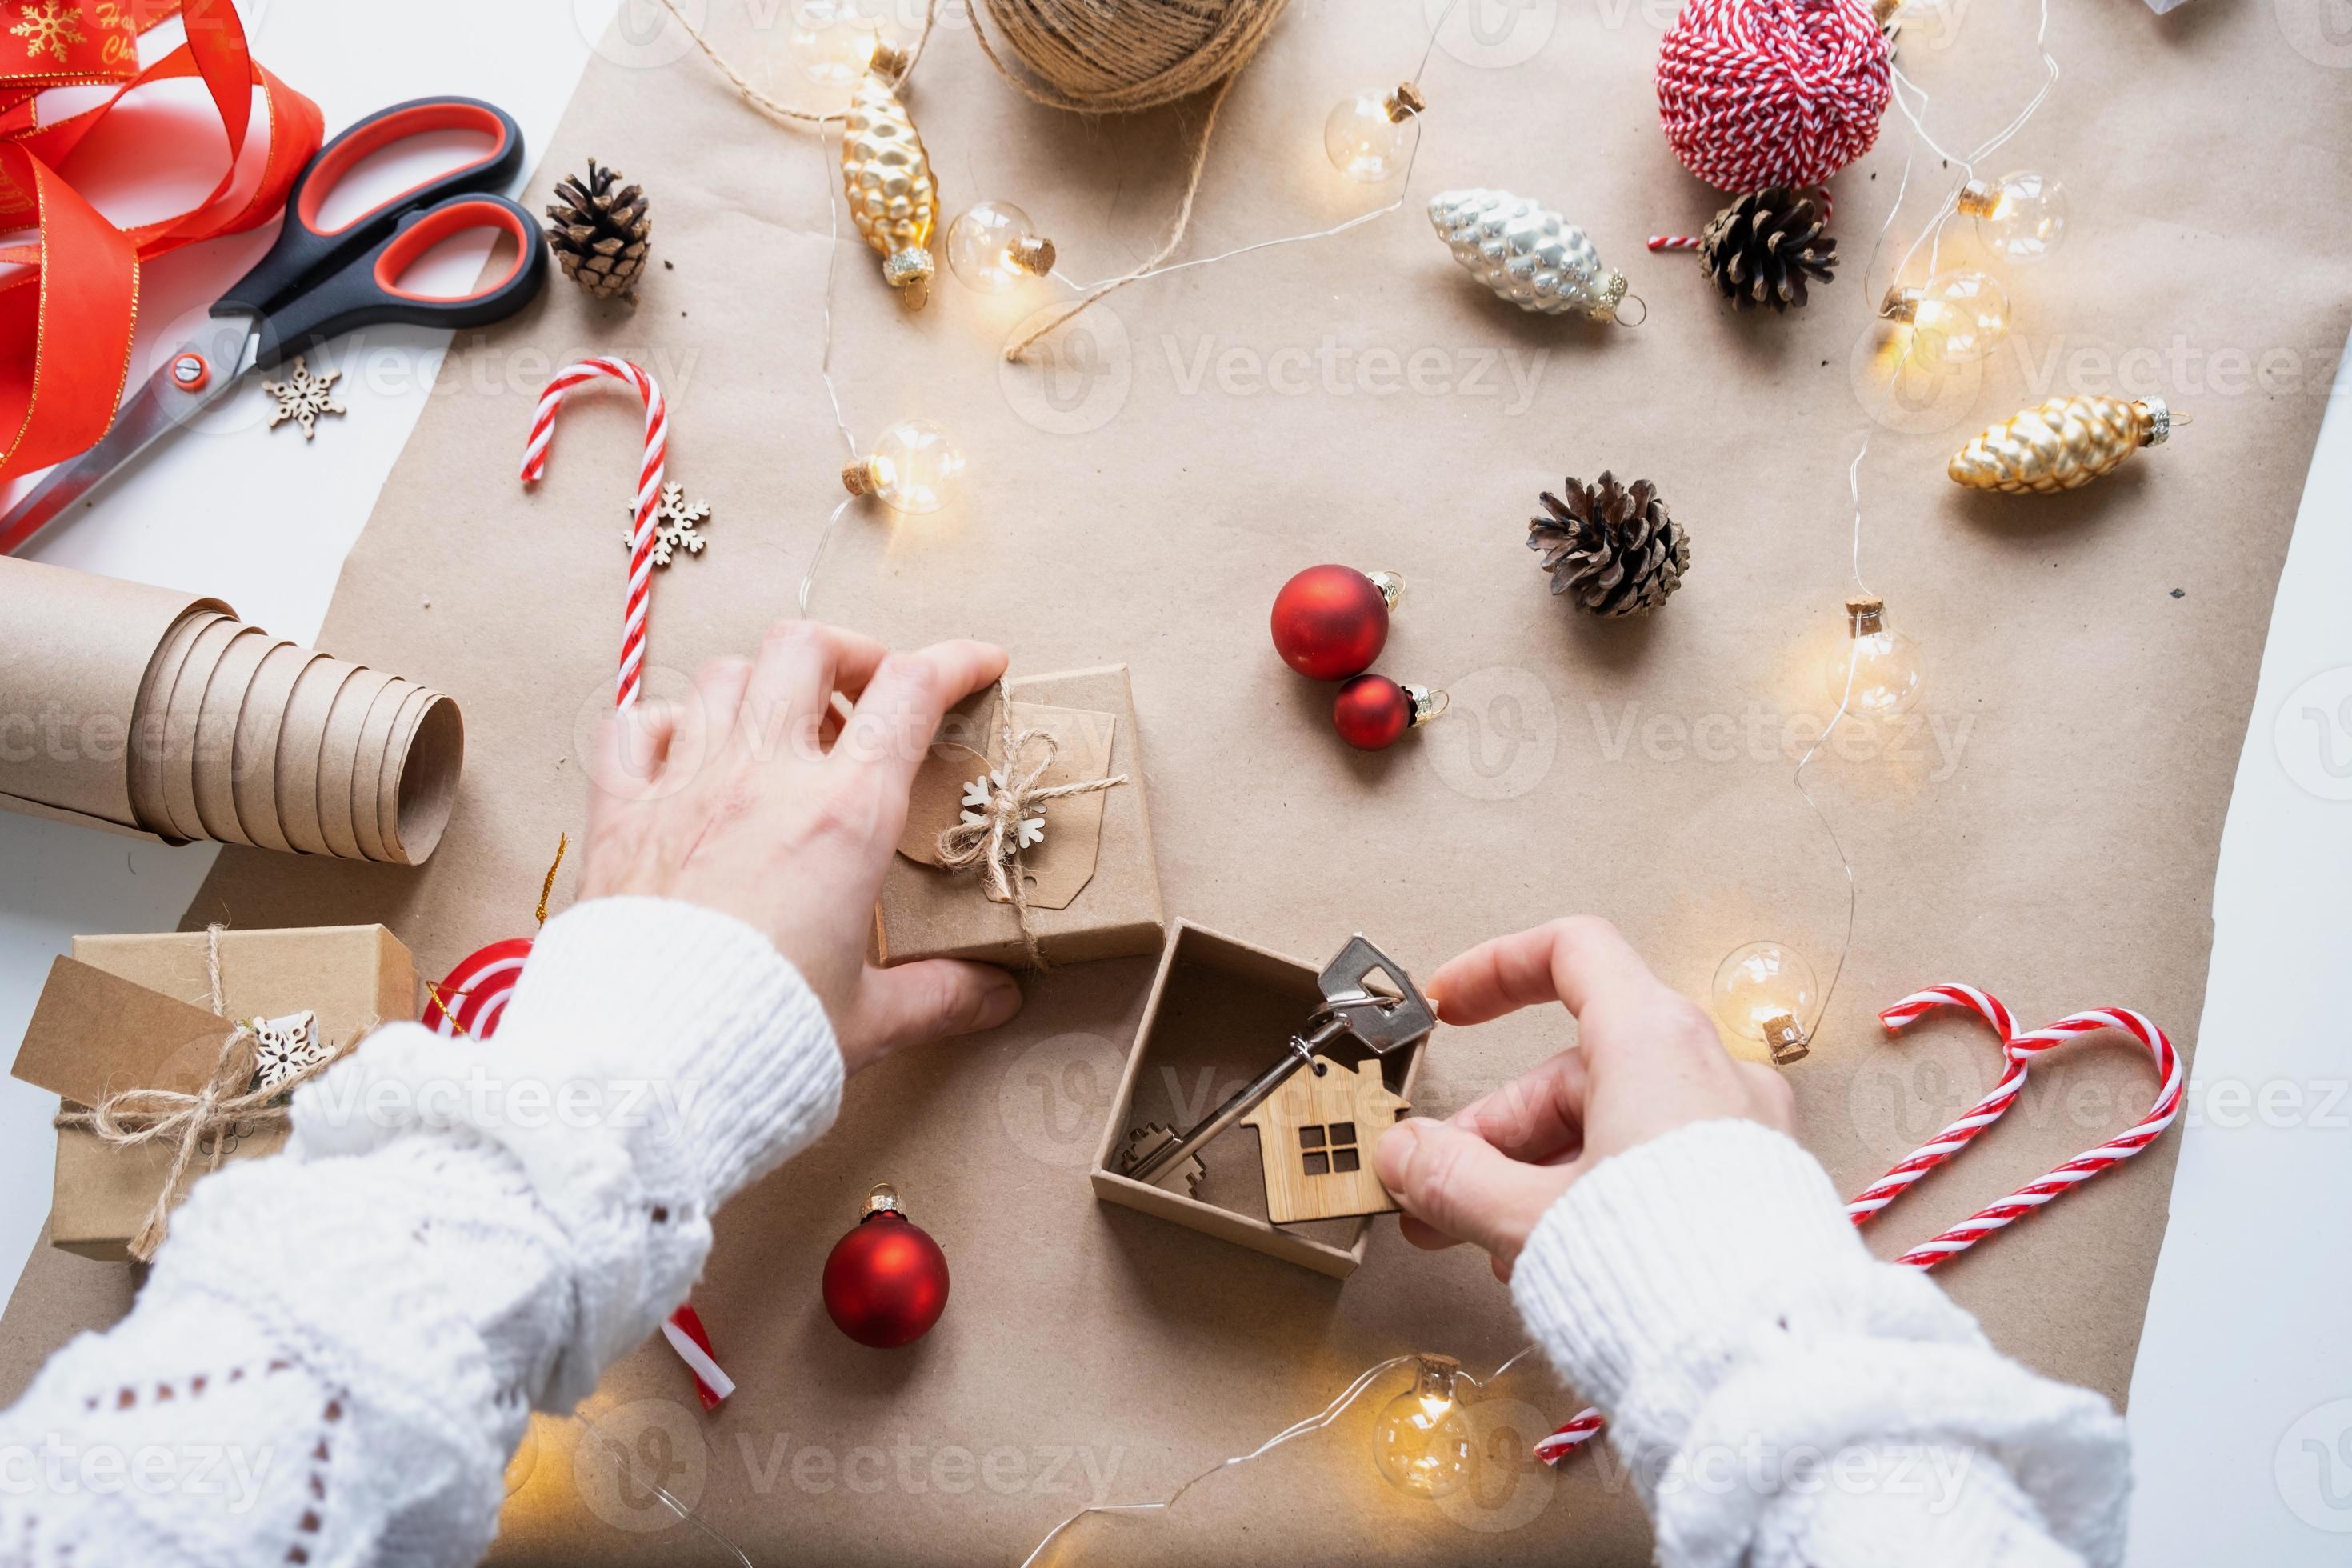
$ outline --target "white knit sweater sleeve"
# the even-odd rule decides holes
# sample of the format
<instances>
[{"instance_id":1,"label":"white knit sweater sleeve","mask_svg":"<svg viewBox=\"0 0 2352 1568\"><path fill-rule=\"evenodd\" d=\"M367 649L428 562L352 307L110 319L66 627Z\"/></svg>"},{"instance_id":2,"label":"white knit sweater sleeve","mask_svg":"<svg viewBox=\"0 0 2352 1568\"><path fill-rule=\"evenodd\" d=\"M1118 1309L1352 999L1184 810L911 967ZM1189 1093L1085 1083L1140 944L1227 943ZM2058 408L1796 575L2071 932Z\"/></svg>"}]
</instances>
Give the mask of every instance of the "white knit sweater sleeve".
<instances>
[{"instance_id":1,"label":"white knit sweater sleeve","mask_svg":"<svg viewBox=\"0 0 2352 1568\"><path fill-rule=\"evenodd\" d=\"M234 1163L202 1181L179 1210L133 1312L110 1332L80 1336L52 1357L0 1430L0 1563L50 1565L472 1563L488 1548L502 1499L502 1468L532 1408L567 1410L684 1300L711 1245L710 1214L731 1194L820 1135L837 1111L844 1066L821 1004L765 937L731 918L664 900L613 899L583 903L546 924L493 1040L450 1042L411 1024L379 1029L345 1063L296 1092L293 1134L281 1156Z\"/></svg>"},{"instance_id":2,"label":"white knit sweater sleeve","mask_svg":"<svg viewBox=\"0 0 2352 1568\"><path fill-rule=\"evenodd\" d=\"M1654 1517L1661 1563L1671 1568L1872 1568L1912 1563L1968 1566L2120 1563L2129 1479L2124 1424L2099 1395L2047 1381L1993 1350L1974 1321L1918 1271L1875 1261L1861 1242L1820 1164L1790 1139L1750 1121L1712 1121L1687 1126L1598 1164L1549 1209L1517 1261L1512 1289L1520 1310L1563 1374L1610 1417L1610 1438Z\"/></svg>"}]
</instances>

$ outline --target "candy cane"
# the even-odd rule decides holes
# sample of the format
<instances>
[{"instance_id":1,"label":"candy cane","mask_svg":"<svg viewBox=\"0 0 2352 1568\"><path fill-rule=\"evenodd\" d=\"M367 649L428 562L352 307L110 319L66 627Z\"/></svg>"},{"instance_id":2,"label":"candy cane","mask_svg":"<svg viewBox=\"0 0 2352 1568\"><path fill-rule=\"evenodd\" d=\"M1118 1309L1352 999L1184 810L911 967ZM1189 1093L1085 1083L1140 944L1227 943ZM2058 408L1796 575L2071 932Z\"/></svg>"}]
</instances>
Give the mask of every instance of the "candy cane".
<instances>
[{"instance_id":1,"label":"candy cane","mask_svg":"<svg viewBox=\"0 0 2352 1568\"><path fill-rule=\"evenodd\" d=\"M1881 1023L1892 1033L1942 1005L1971 1009L2000 1034L2007 1068L1988 1096L1847 1204L1848 1219L1858 1226L1884 1209L1933 1168L1952 1157L2015 1103L2033 1057L2080 1035L2112 1028L2126 1031L2148 1049L2159 1080L2158 1094L2148 1114L2128 1131L2058 1168L1895 1260L1925 1272L2102 1172L2137 1154L2155 1141L2177 1119L2184 1088L2182 1064L2168 1036L2146 1016L2125 1008L2104 1008L2074 1014L2039 1030L2019 1035L2009 1009L1990 994L1965 985L1937 985L1905 998L1880 1014ZM1600 1433L1606 1422L1597 1408L1587 1408L1534 1447L1535 1457L1553 1466Z\"/></svg>"},{"instance_id":2,"label":"candy cane","mask_svg":"<svg viewBox=\"0 0 2352 1568\"><path fill-rule=\"evenodd\" d=\"M1703 242L1701 237L1661 234L1653 234L1647 240L1647 249L1653 252L1670 251L1696 251L1701 248ZM1825 226L1831 221L1833 211L1832 200L1826 186L1817 186L1816 190L1821 203L1822 222Z\"/></svg>"},{"instance_id":3,"label":"candy cane","mask_svg":"<svg viewBox=\"0 0 2352 1568\"><path fill-rule=\"evenodd\" d=\"M654 520L664 479L667 433L666 402L656 382L631 361L599 357L574 363L558 374L546 386L536 407L520 469L521 481L528 485L542 478L557 410L569 392L603 377L635 387L643 401L646 414L644 449L636 497L615 705L625 710L636 701L645 644L655 530Z\"/></svg>"}]
</instances>

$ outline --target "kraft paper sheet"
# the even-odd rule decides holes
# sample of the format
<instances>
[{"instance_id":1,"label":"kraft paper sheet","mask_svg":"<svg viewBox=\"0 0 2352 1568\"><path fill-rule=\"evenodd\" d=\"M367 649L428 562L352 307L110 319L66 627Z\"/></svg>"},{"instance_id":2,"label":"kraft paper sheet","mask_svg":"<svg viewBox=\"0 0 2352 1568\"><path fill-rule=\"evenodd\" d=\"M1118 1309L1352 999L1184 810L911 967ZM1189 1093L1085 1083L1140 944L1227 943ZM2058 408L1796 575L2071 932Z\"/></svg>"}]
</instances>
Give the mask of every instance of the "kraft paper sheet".
<instances>
[{"instance_id":1,"label":"kraft paper sheet","mask_svg":"<svg viewBox=\"0 0 2352 1568\"><path fill-rule=\"evenodd\" d=\"M1839 639L1853 547L1847 468L1870 422L1865 341L1888 268L1864 268L1903 168L1904 122L1835 184L1841 270L1801 314L1735 317L1686 255L1643 253L1650 231L1696 232L1719 204L1666 151L1649 80L1664 16L1643 7L1534 5L1498 40L1457 35L1429 66L1427 137L1406 207L1336 240L1267 251L1124 289L1036 366L1002 364L997 347L1047 296L978 297L942 273L925 312L906 314L845 222L835 287L835 375L861 440L903 416L940 419L970 454L966 500L924 520L854 509L827 554L814 608L898 645L967 634L1005 643L1019 670L1130 666L1167 910L1314 963L1361 929L1421 975L1477 940L1575 910L1612 917L1671 984L1698 995L1732 947L1772 935L1831 969L1845 917L1845 879L1789 771L1826 708L1814 678ZM1801 1139L1852 1193L1974 1100L1998 1073L1993 1041L1958 1017L1885 1041L1873 1012L1924 983L1979 983L2035 1024L2093 1005L2138 1006L2194 1048L2219 836L2279 563L2352 307L2350 70L2328 68L2312 0L2148 10L2117 1L2049 7L2063 84L1998 166L2050 169L2074 195L2069 244L2040 268L2006 269L2018 331L1988 363L1898 400L1862 468L1864 569L1927 666L1915 721L1843 737L1810 775L1860 879L1853 949L1810 1059L1790 1071ZM1526 1342L1482 1257L1414 1251L1384 1222L1346 1285L1096 1199L1087 1180L1153 966L1133 958L1029 978L1024 1015L991 1037L898 1055L859 1078L828 1138L727 1208L696 1304L740 1392L705 1419L673 1354L654 1343L611 1370L578 1430L548 1425L498 1560L575 1564L722 1559L608 1462L618 1444L760 1561L1009 1563L1084 1502L1151 1497L1318 1408L1366 1365L1414 1349L1452 1352L1481 1374ZM602 45L525 200L597 153L654 194L657 258L634 310L556 285L518 322L463 338L341 578L322 640L463 700L475 744L443 852L418 871L226 849L189 920L389 922L431 973L528 922L557 834L583 826L586 736L609 706L641 410L617 390L572 399L547 479L526 492L514 468L544 378L583 354L635 358L670 396L670 475L712 509L709 552L656 574L647 681L664 694L783 615L837 491L841 453L817 371L835 153L751 111L680 38L639 29ZM1417 1506L1379 1479L1366 1448L1375 1398L1322 1436L1196 1489L1175 1514L1088 1522L1076 1553L1119 1562L1646 1563L1648 1531L1622 1466L1590 1450L1555 1473L1491 1465L1472 1494ZM999 81L953 22L924 55L910 94L950 215L983 196L1019 201L1081 278L1122 272L1162 233L1202 106L1092 122L1033 106ZM1223 110L1187 256L1328 225L1392 195L1335 179L1319 146L1329 104L1410 69L1435 6L1297 0ZM2163 1226L2178 1134L1937 1274L2006 1352L2122 1399ZM1330 689L1297 679L1267 647L1266 607L1289 573L1324 560L1402 572L1411 582L1379 668L1452 692L1453 711L1385 754L1357 755L1329 731ZM2009 1119L1865 1233L1888 1257L2129 1124L2154 1097L2144 1058L2088 1043L2046 1058ZM1654 618L1600 626L1552 598L1523 537L1539 489L1604 469L1653 481L1694 538L1690 576ZM1465 277L1420 210L1433 193L1505 185L1565 211L1650 303L1639 331L1521 315ZM2084 491L2017 500L1959 490L1944 464L1982 426L2061 391L2159 394L2197 421ZM928 1339L896 1353L849 1345L819 1308L821 1261L883 1179L948 1252L954 1297ZM2032 4L1978 0L1948 43L1906 46L1939 137L1966 147L2007 121L2035 88ZM1539 1011L1431 1043L1415 1107L1443 1115L1573 1039L1559 1014ZM37 1250L9 1321L8 1389L68 1333L122 1310L121 1279ZM1512 1455L1580 1404L1532 1360L1475 1406L1481 1439ZM783 47L786 15L720 1L693 9L740 64ZM1923 151L1895 256L1952 176ZM1946 265L1977 258L1966 222L1948 230Z\"/></svg>"}]
</instances>

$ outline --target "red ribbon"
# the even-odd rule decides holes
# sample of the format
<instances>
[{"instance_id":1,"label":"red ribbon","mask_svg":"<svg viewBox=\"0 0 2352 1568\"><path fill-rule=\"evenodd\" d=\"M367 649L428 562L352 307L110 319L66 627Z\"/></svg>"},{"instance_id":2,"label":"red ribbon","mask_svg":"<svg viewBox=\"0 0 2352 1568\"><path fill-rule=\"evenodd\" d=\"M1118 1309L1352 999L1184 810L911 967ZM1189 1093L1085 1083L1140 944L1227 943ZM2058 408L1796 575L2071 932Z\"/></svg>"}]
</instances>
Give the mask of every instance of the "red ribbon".
<instances>
[{"instance_id":1,"label":"red ribbon","mask_svg":"<svg viewBox=\"0 0 2352 1568\"><path fill-rule=\"evenodd\" d=\"M324 129L318 107L254 62L231 0L13 0L0 10L0 227L36 226L34 242L0 247L0 262L24 268L0 289L0 482L65 459L94 445L110 428L127 382L142 262L192 243L255 229L282 211L290 185L320 145ZM177 215L123 229L106 219L59 171L77 146L142 87L190 76L203 79L225 132L226 159L219 180L205 199ZM50 87L120 83L106 103L53 122L42 123L37 94ZM257 186L243 199L232 195L238 161L254 126L253 88L261 88L268 149ZM137 66L136 37L176 12L184 17L187 41L149 68Z\"/></svg>"}]
</instances>

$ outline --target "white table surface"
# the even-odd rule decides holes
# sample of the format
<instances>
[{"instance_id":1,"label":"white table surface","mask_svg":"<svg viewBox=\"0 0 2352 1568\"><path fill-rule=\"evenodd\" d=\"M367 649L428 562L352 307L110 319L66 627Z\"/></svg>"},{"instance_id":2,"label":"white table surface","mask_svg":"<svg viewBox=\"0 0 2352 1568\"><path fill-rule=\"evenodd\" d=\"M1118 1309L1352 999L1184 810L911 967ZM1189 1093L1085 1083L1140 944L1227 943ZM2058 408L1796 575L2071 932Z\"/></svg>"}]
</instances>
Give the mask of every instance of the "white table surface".
<instances>
[{"instance_id":1,"label":"white table surface","mask_svg":"<svg viewBox=\"0 0 2352 1568\"><path fill-rule=\"evenodd\" d=\"M2339 587L2352 574L2352 372L2338 380L2281 584L2226 827L2213 910L2217 931L2170 1215L2133 1384L2129 1417L2137 1466L2132 1563L2341 1563L2352 1556L2352 1342L2341 1313L2352 1288L2344 1216L2352 1207L2352 1072L2334 979L2352 938L2352 633ZM228 596L246 617L298 640L315 637L341 563L425 400L446 334L380 328L324 355L342 370L347 417L328 423L311 449L253 460L264 396L243 386L202 435L184 436L110 488L96 510L39 542L30 554L60 564ZM615 0L409 0L398 26L367 26L362 48L348 9L325 0L242 0L261 59L319 100L331 131L391 102L433 91L496 100L515 114L535 153L552 132ZM77 932L172 930L212 861L211 847L174 849L0 813L0 1043L20 1034L50 961ZM47 1213L55 1100L0 1077L0 1273L12 1286ZM267 234L199 247L150 268L137 374L267 245ZM656 16L646 0L628 0L634 23L650 30Z\"/></svg>"}]
</instances>

